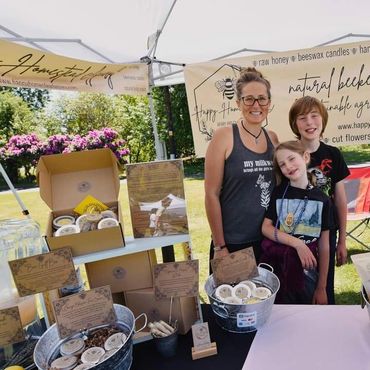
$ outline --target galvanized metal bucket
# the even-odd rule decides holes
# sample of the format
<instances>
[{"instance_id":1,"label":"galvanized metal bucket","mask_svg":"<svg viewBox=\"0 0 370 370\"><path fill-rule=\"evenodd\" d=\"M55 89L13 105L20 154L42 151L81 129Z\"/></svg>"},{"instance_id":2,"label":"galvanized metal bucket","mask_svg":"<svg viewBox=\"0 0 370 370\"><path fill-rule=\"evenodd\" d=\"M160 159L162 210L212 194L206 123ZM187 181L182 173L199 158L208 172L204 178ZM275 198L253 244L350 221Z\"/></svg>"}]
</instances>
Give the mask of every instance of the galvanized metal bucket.
<instances>
[{"instance_id":1,"label":"galvanized metal bucket","mask_svg":"<svg viewBox=\"0 0 370 370\"><path fill-rule=\"evenodd\" d=\"M115 353L110 357L94 366L93 368L97 370L129 370L132 364L133 340L133 335L135 331L135 321L139 319L139 317L144 316L145 318L145 323L143 327L136 331L137 332L141 331L146 326L147 322L146 315L141 313L135 320L133 313L125 306L114 304L114 309L118 320L113 324L118 327L121 331L125 333L127 337L126 343ZM75 338L81 336L81 334L77 334L72 337L61 339L59 336L56 324L54 324L44 333L36 345L34 352L34 362L39 370L48 370L52 361L59 355L59 349L62 343L72 338Z\"/></svg>"},{"instance_id":2,"label":"galvanized metal bucket","mask_svg":"<svg viewBox=\"0 0 370 370\"><path fill-rule=\"evenodd\" d=\"M278 277L272 272L261 266L267 266L273 270L271 266L264 264L260 264L258 268L259 275L251 280L258 286L264 286L270 289L272 293L270 297L257 303L245 304L241 305L224 303L215 297L214 293L216 289L216 285L214 281L213 274L209 276L205 284L205 290L209 298L210 303L215 316L216 322L224 329L231 332L240 333L245 333L255 331L264 325L271 313L276 294L280 287L280 283Z\"/></svg>"}]
</instances>

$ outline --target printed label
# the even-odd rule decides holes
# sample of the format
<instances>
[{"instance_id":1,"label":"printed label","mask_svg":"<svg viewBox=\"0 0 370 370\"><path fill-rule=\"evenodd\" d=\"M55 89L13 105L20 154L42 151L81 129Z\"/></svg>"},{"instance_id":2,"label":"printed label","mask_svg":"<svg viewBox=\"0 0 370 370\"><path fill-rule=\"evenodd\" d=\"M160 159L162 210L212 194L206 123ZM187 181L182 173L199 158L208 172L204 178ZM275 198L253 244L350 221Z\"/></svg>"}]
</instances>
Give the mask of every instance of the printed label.
<instances>
[{"instance_id":1,"label":"printed label","mask_svg":"<svg viewBox=\"0 0 370 370\"><path fill-rule=\"evenodd\" d=\"M255 310L254 312L246 313L238 313L237 316L237 326L238 328L254 326L257 324L257 313Z\"/></svg>"}]
</instances>

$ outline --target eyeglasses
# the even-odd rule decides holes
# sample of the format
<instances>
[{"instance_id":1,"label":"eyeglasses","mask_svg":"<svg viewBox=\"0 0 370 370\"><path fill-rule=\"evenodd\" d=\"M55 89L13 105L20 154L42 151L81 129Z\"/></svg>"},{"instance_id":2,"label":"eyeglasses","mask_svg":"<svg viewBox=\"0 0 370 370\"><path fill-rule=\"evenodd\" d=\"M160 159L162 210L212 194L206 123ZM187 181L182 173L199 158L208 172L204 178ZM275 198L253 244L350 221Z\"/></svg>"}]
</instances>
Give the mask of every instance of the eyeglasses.
<instances>
[{"instance_id":1,"label":"eyeglasses","mask_svg":"<svg viewBox=\"0 0 370 370\"><path fill-rule=\"evenodd\" d=\"M253 106L256 101L257 101L260 106L264 106L268 105L270 100L268 97L264 96L260 96L257 98L252 97L254 96L244 96L240 98L246 106Z\"/></svg>"}]
</instances>

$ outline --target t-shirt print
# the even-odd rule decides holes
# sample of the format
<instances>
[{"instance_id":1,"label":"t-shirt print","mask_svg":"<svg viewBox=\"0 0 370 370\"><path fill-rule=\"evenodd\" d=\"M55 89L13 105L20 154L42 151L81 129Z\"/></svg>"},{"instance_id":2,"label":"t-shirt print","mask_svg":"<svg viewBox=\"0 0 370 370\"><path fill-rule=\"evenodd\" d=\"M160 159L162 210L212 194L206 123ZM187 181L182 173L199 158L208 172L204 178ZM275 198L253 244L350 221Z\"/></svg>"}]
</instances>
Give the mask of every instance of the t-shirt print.
<instances>
[{"instance_id":1,"label":"t-shirt print","mask_svg":"<svg viewBox=\"0 0 370 370\"><path fill-rule=\"evenodd\" d=\"M331 182L330 173L332 169L332 160L330 159L323 159L319 165L308 169L309 173L310 172L315 176L316 180L316 186L322 190L326 195L328 195L332 185Z\"/></svg>"},{"instance_id":2,"label":"t-shirt print","mask_svg":"<svg viewBox=\"0 0 370 370\"><path fill-rule=\"evenodd\" d=\"M305 240L309 238L318 238L321 232L323 204L321 201L314 200L294 199L282 199L277 199L277 209L279 213L280 230L290 234L294 231L294 235L303 235Z\"/></svg>"}]
</instances>

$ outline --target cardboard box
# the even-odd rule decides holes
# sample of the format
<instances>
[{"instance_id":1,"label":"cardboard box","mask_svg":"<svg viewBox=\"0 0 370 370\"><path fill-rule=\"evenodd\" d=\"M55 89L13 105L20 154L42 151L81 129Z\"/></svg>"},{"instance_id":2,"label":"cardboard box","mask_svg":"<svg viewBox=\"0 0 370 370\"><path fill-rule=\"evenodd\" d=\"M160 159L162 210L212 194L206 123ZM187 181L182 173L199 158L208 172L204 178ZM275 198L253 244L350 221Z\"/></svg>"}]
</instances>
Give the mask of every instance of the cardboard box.
<instances>
[{"instance_id":1,"label":"cardboard box","mask_svg":"<svg viewBox=\"0 0 370 370\"><path fill-rule=\"evenodd\" d=\"M41 156L37 168L37 174L41 197L51 210L46 231L46 240L50 249L52 250L64 247L71 247L73 257L103 250L118 248L125 246L122 225L122 215L118 200L120 184L116 158L110 149L97 149L87 151ZM119 226L75 234L56 237L53 236L52 220L56 217L65 214L72 214L73 210L87 195L91 195L105 204L109 207L114 206L118 207L118 214Z\"/></svg>"},{"instance_id":2,"label":"cardboard box","mask_svg":"<svg viewBox=\"0 0 370 370\"><path fill-rule=\"evenodd\" d=\"M150 251L140 252L113 258L103 260L85 264L86 274L89 282L90 288L94 288L107 285L110 285L112 293L118 293L123 291L153 287L152 265L156 263L155 250Z\"/></svg>"},{"instance_id":3,"label":"cardboard box","mask_svg":"<svg viewBox=\"0 0 370 370\"><path fill-rule=\"evenodd\" d=\"M146 313L149 322L161 320L168 322L170 310L170 299L162 300L155 300L154 289L140 289L142 290L125 291L125 302L127 307L133 312L135 317L139 316L142 313ZM178 320L178 329L180 334L186 334L191 328L191 327L199 318L197 307L197 297L181 297L173 299L172 316L173 320ZM141 327L144 324L138 320L137 327ZM149 327L144 330L149 332Z\"/></svg>"}]
</instances>

